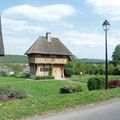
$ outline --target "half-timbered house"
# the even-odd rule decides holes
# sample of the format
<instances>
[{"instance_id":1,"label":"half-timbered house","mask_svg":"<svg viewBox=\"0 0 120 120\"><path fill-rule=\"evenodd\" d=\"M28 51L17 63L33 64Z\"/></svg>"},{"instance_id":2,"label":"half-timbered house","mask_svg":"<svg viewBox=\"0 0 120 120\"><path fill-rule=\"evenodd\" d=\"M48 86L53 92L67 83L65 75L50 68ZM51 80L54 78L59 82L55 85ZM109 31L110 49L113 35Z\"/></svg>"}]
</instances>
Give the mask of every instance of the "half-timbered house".
<instances>
[{"instance_id":1,"label":"half-timbered house","mask_svg":"<svg viewBox=\"0 0 120 120\"><path fill-rule=\"evenodd\" d=\"M49 32L45 34L47 35L45 36L40 36L34 44L29 48L25 54L28 56L28 60L30 67L30 73L32 78L34 78L36 76L48 76L50 71L49 70L51 65L52 67L52 74L54 77L55 78L63 78L64 76L64 64L67 64L72 58L72 54L58 38L52 37L50 32Z\"/></svg>"}]
</instances>

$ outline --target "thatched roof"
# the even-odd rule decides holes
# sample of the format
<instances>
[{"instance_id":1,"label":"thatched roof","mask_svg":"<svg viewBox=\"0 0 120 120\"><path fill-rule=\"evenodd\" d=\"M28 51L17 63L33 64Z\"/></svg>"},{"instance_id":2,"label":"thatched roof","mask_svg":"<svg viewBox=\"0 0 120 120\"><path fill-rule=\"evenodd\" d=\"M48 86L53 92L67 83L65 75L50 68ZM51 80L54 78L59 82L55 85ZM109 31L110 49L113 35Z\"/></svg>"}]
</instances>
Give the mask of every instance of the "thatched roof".
<instances>
[{"instance_id":1,"label":"thatched roof","mask_svg":"<svg viewBox=\"0 0 120 120\"><path fill-rule=\"evenodd\" d=\"M38 41L34 41L36 42L29 48L25 54L27 55L30 54L45 54L56 55L60 55L73 56L71 52L65 47L63 43L62 44L58 38L56 38L52 37L50 42L48 41L46 37L44 37L40 36L37 40Z\"/></svg>"},{"instance_id":2,"label":"thatched roof","mask_svg":"<svg viewBox=\"0 0 120 120\"><path fill-rule=\"evenodd\" d=\"M4 56L4 50L3 41L2 32L1 19L1 15L0 17L0 56Z\"/></svg>"}]
</instances>

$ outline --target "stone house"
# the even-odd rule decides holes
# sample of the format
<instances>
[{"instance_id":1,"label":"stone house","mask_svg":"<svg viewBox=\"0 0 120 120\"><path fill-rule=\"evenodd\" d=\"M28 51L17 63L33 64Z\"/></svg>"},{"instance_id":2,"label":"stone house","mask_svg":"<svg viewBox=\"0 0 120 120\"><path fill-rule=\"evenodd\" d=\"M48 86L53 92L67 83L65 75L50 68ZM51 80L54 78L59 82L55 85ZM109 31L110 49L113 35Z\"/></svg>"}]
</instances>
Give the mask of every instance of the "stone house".
<instances>
[{"instance_id":1,"label":"stone house","mask_svg":"<svg viewBox=\"0 0 120 120\"><path fill-rule=\"evenodd\" d=\"M63 45L59 39L60 38L51 37L51 33L47 31L46 36L40 36L31 47L27 50L25 54L28 56L28 62L29 62L31 78L35 78L35 76L48 76L50 72L50 66L52 66L52 70L51 72L54 77L54 78L58 79L59 78L63 78L64 76L64 64L66 64L70 61L72 60L72 56L73 56L71 52Z\"/></svg>"}]
</instances>

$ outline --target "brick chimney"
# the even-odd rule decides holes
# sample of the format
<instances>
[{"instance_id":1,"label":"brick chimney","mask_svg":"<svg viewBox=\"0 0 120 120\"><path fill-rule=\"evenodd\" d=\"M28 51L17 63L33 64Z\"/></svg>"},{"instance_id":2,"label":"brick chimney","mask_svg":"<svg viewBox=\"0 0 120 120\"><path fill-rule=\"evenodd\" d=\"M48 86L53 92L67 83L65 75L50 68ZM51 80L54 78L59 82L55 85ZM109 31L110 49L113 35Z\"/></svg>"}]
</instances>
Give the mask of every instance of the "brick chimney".
<instances>
[{"instance_id":1,"label":"brick chimney","mask_svg":"<svg viewBox=\"0 0 120 120\"><path fill-rule=\"evenodd\" d=\"M46 39L49 41L47 42L51 42L51 32L47 32L46 35Z\"/></svg>"}]
</instances>

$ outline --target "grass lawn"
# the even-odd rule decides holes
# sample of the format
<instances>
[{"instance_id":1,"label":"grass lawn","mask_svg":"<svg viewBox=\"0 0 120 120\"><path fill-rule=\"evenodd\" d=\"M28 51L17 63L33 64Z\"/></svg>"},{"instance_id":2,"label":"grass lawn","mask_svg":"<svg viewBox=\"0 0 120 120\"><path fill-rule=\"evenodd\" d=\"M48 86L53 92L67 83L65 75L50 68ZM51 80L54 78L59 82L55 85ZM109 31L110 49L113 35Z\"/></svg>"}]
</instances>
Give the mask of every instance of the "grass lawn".
<instances>
[{"instance_id":1,"label":"grass lawn","mask_svg":"<svg viewBox=\"0 0 120 120\"><path fill-rule=\"evenodd\" d=\"M81 76L83 77L78 76L74 76L74 77L70 79L63 81L65 80L59 81L61 80L48 80L44 81L36 80L29 80L20 78L4 77L0 77L0 85L9 85L14 88L22 88L28 93L28 97L26 99L20 100L14 100L6 102L0 102L0 120L14 120L22 118L29 116L44 114L44 113L58 111L62 110L65 108L75 107L76 105L80 105L79 106L88 104L101 101L108 100L112 98L120 98L120 88L114 89L104 90L88 91L87 88L86 83L87 79L91 76ZM69 84L81 84L82 88L83 88L83 92L76 93L70 94L59 94L59 88ZM120 79L120 76L117 76L117 78L113 78L115 76L111 76L113 79Z\"/></svg>"}]
</instances>

